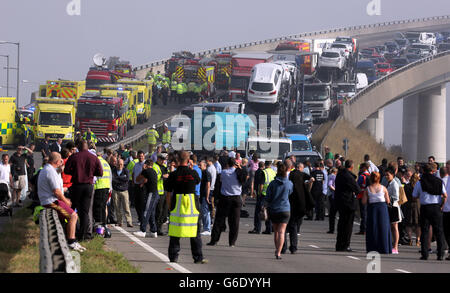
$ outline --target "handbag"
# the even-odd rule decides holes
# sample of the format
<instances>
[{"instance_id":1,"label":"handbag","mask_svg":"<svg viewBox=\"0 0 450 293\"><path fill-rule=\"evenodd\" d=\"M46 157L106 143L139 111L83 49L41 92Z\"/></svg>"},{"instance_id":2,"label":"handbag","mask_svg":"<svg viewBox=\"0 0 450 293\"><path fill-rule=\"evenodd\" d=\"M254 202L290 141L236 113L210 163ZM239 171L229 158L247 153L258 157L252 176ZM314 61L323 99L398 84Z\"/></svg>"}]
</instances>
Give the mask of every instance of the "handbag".
<instances>
[{"instance_id":1,"label":"handbag","mask_svg":"<svg viewBox=\"0 0 450 293\"><path fill-rule=\"evenodd\" d=\"M399 189L399 199L398 204L401 205L402 205L408 201L405 191L403 186L400 186Z\"/></svg>"},{"instance_id":2,"label":"handbag","mask_svg":"<svg viewBox=\"0 0 450 293\"><path fill-rule=\"evenodd\" d=\"M263 221L267 221L268 219L267 208L263 206L260 211L259 214L260 220Z\"/></svg>"},{"instance_id":3,"label":"handbag","mask_svg":"<svg viewBox=\"0 0 450 293\"><path fill-rule=\"evenodd\" d=\"M395 206L394 206L391 204L388 205L388 210L390 221L390 223L394 223L399 221L399 207Z\"/></svg>"}]
</instances>

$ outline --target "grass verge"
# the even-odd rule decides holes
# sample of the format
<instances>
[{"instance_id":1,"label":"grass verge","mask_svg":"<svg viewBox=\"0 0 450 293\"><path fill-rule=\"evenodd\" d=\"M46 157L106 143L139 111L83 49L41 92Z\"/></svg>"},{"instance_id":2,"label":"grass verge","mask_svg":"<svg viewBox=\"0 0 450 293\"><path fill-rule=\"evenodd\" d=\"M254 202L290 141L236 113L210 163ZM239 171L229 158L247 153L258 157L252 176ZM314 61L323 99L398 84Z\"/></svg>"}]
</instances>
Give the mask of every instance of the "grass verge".
<instances>
[{"instance_id":1,"label":"grass verge","mask_svg":"<svg viewBox=\"0 0 450 293\"><path fill-rule=\"evenodd\" d=\"M323 145L328 145L334 154L338 153L344 155L343 144L343 138L349 138L349 148L347 156L348 159L352 159L355 163L355 167L357 167L357 163L362 162L365 154L369 154L372 162L376 164L380 164L382 159L385 158L389 161L396 161L396 157L400 154L395 154L387 150L385 146L379 143L366 131L356 128L347 121L341 118L336 124L334 128L330 129L328 135L325 140Z\"/></svg>"},{"instance_id":2,"label":"grass verge","mask_svg":"<svg viewBox=\"0 0 450 293\"><path fill-rule=\"evenodd\" d=\"M39 273L39 226L34 223L29 209L24 208L17 211L10 222L4 224L3 230L0 234L0 273ZM105 245L105 239L96 236L92 241L80 243L88 249L81 255L81 273L136 273L140 271L128 262L123 255L109 249Z\"/></svg>"}]
</instances>

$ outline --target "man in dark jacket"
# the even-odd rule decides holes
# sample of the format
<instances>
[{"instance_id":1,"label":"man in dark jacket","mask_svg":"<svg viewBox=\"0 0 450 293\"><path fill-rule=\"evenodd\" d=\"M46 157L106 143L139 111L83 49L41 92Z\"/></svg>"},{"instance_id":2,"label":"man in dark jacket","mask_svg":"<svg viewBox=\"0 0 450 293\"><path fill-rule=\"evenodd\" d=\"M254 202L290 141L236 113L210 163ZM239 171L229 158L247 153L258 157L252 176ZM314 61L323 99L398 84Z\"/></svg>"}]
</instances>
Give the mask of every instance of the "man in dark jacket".
<instances>
[{"instance_id":1,"label":"man in dark jacket","mask_svg":"<svg viewBox=\"0 0 450 293\"><path fill-rule=\"evenodd\" d=\"M132 222L132 218L130 210L129 201L128 186L129 182L129 174L128 170L124 166L124 160L119 158L117 166L112 166L112 186L113 190L112 192L113 202L115 206L114 209L115 209L118 226L122 227L122 213L124 210L128 228L129 227L133 227Z\"/></svg>"},{"instance_id":2,"label":"man in dark jacket","mask_svg":"<svg viewBox=\"0 0 450 293\"><path fill-rule=\"evenodd\" d=\"M344 165L345 169L340 170L337 175L335 185L335 199L337 208L340 216L339 217L337 232L336 251L351 251L350 244L355 213L357 206L356 194L360 194L361 190L356 181L356 175L352 173L354 166L353 160L347 160Z\"/></svg>"},{"instance_id":3,"label":"man in dark jacket","mask_svg":"<svg viewBox=\"0 0 450 293\"><path fill-rule=\"evenodd\" d=\"M263 206L264 202L264 195L263 195L258 191L263 188L259 188L264 184L265 180L265 176L263 171L264 169L265 164L262 160L258 164L259 168L258 169L255 173L254 180L254 186L256 193L256 204L254 214L254 229L248 232L250 234L260 234L261 232L261 223L260 212ZM268 228L266 225L266 230L270 230ZM270 221L266 221L266 223L268 222Z\"/></svg>"},{"instance_id":4,"label":"man in dark jacket","mask_svg":"<svg viewBox=\"0 0 450 293\"><path fill-rule=\"evenodd\" d=\"M304 166L302 163L296 163L296 169L289 174L289 179L293 184L293 192L290 194L289 199L291 211L290 212L290 217L286 231L289 235L290 243L289 249L292 255L297 251L298 239L298 232L307 210L314 208L314 201L310 192L309 186L314 182L314 178L303 172ZM287 248L287 234L286 236L284 245L281 252L284 254ZM304 182L309 180L309 184Z\"/></svg>"}]
</instances>

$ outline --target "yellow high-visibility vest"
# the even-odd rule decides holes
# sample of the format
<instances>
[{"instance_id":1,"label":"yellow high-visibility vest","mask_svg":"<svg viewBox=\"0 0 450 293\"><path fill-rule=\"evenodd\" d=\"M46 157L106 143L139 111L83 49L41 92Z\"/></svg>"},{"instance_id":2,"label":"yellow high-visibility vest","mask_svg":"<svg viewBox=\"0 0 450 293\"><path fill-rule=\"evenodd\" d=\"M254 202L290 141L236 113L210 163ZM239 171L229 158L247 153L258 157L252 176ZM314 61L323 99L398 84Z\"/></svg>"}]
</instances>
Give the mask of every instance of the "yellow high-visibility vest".
<instances>
[{"instance_id":1,"label":"yellow high-visibility vest","mask_svg":"<svg viewBox=\"0 0 450 293\"><path fill-rule=\"evenodd\" d=\"M133 159L135 160L130 161L127 166L127 170L129 171L129 180L132 180L133 178L133 170L135 165L139 160L137 159Z\"/></svg>"},{"instance_id":2,"label":"yellow high-visibility vest","mask_svg":"<svg viewBox=\"0 0 450 293\"><path fill-rule=\"evenodd\" d=\"M101 163L103 170L103 175L102 177L98 177L95 183L94 188L95 190L100 189L111 189L112 181L112 176L111 169L108 163L100 156L98 156L99 159Z\"/></svg>"},{"instance_id":3,"label":"yellow high-visibility vest","mask_svg":"<svg viewBox=\"0 0 450 293\"><path fill-rule=\"evenodd\" d=\"M197 236L197 225L198 221L199 213L195 205L195 194L176 194L176 202L175 209L170 212L169 225L169 230L168 232L169 236L178 237L187 237L192 238Z\"/></svg>"},{"instance_id":4,"label":"yellow high-visibility vest","mask_svg":"<svg viewBox=\"0 0 450 293\"><path fill-rule=\"evenodd\" d=\"M263 171L265 175L265 181L263 185L262 195L264 195L265 197L267 189L270 183L271 182L275 179L276 175L276 173L273 169L269 168L267 168L263 170Z\"/></svg>"},{"instance_id":5,"label":"yellow high-visibility vest","mask_svg":"<svg viewBox=\"0 0 450 293\"><path fill-rule=\"evenodd\" d=\"M177 86L177 90L176 88L177 94L181 94L185 93L182 91L184 90L183 83L178 83Z\"/></svg>"},{"instance_id":6,"label":"yellow high-visibility vest","mask_svg":"<svg viewBox=\"0 0 450 293\"><path fill-rule=\"evenodd\" d=\"M168 131L163 133L162 138L162 143L164 144L168 143L169 145L171 142L171 132L169 129Z\"/></svg>"},{"instance_id":7,"label":"yellow high-visibility vest","mask_svg":"<svg viewBox=\"0 0 450 293\"><path fill-rule=\"evenodd\" d=\"M154 129L149 129L148 131L147 129L147 134L148 144L156 144L157 140L159 137L159 136L158 132Z\"/></svg>"},{"instance_id":8,"label":"yellow high-visibility vest","mask_svg":"<svg viewBox=\"0 0 450 293\"><path fill-rule=\"evenodd\" d=\"M154 163L153 166L153 168L157 174L157 186L159 196L164 194L163 179L162 175L162 171L158 164L156 163Z\"/></svg>"}]
</instances>

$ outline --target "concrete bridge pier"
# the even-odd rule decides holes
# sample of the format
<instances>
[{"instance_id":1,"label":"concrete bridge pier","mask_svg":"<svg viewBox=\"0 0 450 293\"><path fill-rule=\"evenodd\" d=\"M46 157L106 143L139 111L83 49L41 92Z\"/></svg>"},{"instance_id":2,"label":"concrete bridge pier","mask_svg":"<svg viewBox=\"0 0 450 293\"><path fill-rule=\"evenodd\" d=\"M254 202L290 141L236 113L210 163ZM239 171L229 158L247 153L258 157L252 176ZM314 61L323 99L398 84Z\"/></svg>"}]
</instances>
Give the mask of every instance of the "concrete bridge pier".
<instances>
[{"instance_id":1,"label":"concrete bridge pier","mask_svg":"<svg viewBox=\"0 0 450 293\"><path fill-rule=\"evenodd\" d=\"M359 128L367 131L375 138L377 142L382 143L384 143L384 109L379 109L379 110L370 116L364 121L360 124Z\"/></svg>"},{"instance_id":2,"label":"concrete bridge pier","mask_svg":"<svg viewBox=\"0 0 450 293\"><path fill-rule=\"evenodd\" d=\"M402 136L402 151L407 160L416 160L417 156L418 136L418 131L419 103L419 93L414 95L410 96L403 99Z\"/></svg>"},{"instance_id":3,"label":"concrete bridge pier","mask_svg":"<svg viewBox=\"0 0 450 293\"><path fill-rule=\"evenodd\" d=\"M437 162L446 162L446 89L445 84L446 83L420 93L418 100L418 114L419 114L417 139L418 143L417 148L417 160L423 162L427 162L428 156L433 155Z\"/></svg>"}]
</instances>

